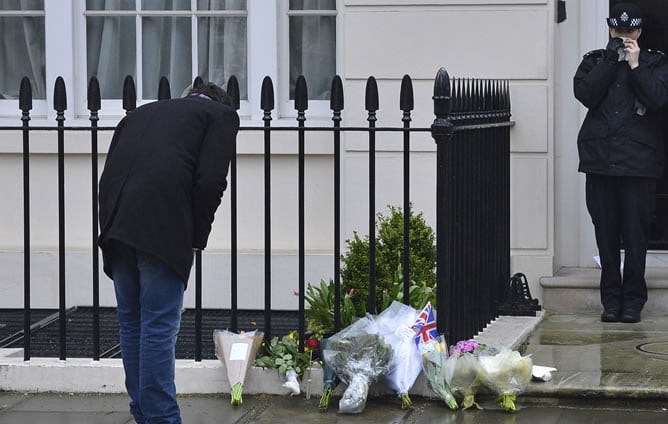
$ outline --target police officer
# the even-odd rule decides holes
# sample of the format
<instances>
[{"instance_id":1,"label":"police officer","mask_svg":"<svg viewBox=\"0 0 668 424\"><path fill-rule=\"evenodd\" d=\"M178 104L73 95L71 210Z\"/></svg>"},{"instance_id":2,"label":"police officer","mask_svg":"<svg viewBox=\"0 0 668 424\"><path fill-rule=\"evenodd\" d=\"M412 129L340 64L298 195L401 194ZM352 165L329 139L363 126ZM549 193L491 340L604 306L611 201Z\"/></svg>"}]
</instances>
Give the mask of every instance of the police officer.
<instances>
[{"instance_id":1,"label":"police officer","mask_svg":"<svg viewBox=\"0 0 668 424\"><path fill-rule=\"evenodd\" d=\"M642 32L643 19L640 9L635 4L623 3L614 6L608 19L610 39L605 49L594 50L585 55L576 72L574 79L574 96L589 109L578 135L579 171L586 174L586 205L594 226L601 265L600 292L603 310L601 322L639 322L642 309L647 300L647 289L644 275L650 220L654 212L656 183L663 176L664 156L662 121L665 117L662 107L668 103L668 62L662 52L640 49L637 42ZM625 252L623 275L620 269L620 251L622 239Z\"/></svg>"}]
</instances>

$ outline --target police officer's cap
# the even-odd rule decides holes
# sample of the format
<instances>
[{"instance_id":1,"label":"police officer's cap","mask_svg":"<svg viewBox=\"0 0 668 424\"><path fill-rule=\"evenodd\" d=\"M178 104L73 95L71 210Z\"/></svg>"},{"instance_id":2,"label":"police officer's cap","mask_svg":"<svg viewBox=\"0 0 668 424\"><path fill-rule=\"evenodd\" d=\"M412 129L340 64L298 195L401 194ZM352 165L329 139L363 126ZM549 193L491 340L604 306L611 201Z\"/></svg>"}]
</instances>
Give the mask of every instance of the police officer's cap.
<instances>
[{"instance_id":1,"label":"police officer's cap","mask_svg":"<svg viewBox=\"0 0 668 424\"><path fill-rule=\"evenodd\" d=\"M640 9L637 5L630 3L618 3L611 8L610 16L607 20L608 26L611 28L640 28L642 25L642 13Z\"/></svg>"}]
</instances>

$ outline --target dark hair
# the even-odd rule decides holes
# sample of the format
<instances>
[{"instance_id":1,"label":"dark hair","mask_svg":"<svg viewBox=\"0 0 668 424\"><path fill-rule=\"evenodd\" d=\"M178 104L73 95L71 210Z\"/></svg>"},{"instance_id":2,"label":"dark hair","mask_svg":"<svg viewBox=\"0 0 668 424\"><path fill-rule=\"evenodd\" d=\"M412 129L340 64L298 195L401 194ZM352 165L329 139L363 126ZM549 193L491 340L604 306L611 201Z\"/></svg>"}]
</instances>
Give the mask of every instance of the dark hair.
<instances>
[{"instance_id":1,"label":"dark hair","mask_svg":"<svg viewBox=\"0 0 668 424\"><path fill-rule=\"evenodd\" d=\"M224 104L229 106L233 106L232 98L228 95L226 91L214 83L209 82L200 84L190 90L187 95L188 96L196 94L201 94L205 95L213 100Z\"/></svg>"}]
</instances>

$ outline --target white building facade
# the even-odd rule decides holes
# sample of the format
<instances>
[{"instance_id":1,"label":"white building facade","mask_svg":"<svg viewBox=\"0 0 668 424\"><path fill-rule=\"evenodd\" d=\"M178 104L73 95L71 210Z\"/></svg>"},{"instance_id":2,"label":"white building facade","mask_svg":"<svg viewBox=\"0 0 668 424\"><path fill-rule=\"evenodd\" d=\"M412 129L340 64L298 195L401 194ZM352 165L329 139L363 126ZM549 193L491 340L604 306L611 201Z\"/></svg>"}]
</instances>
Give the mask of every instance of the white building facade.
<instances>
[{"instance_id":1,"label":"white building facade","mask_svg":"<svg viewBox=\"0 0 668 424\"><path fill-rule=\"evenodd\" d=\"M428 127L433 122L432 83L437 70L444 66L452 77L496 78L510 81L513 127L511 131L511 270L528 275L534 297L541 297L539 277L553 275L562 267L592 267L596 252L593 231L584 203L584 177L577 172L576 136L585 111L572 96L572 76L584 52L605 45L608 0L565 1L566 20L557 23L558 0L353 0L307 1L228 0L142 1L46 0L21 2L0 10L0 22L19 21L24 34L3 45L2 57L19 56L14 65L23 67L35 85L31 126L54 125L53 86L56 76L63 76L68 92L67 126L89 126L85 87L91 74L100 77L104 93L99 126L113 126L123 115L120 98L122 79L127 71L137 80L138 104L154 100L159 72L167 72L176 98L197 74L221 83L234 73L240 80L242 126L261 126L260 85L266 75L274 80L276 105L271 125L294 125L296 116L290 95L296 73L307 74L310 98L306 125L332 126L327 87L334 73L342 77L345 96L343 126L367 126L364 95L367 77L377 78L380 97L377 126L401 126L399 87L404 73L412 76L415 96L412 127ZM34 308L58 307L58 279L57 145L54 131L33 131L30 139L31 303ZM272 185L272 306L277 309L297 309L297 281L297 146L295 133L275 133L271 149ZM68 306L92 304L90 135L85 131L69 131L65 140L66 270ZM239 236L239 307L257 309L264 307L263 148L261 132L245 131L238 138ZM20 308L23 304L23 255L22 134L18 131L0 131L0 271L0 308ZM333 152L330 134L313 132L307 135L306 182L306 280L311 283L333 277ZM344 133L342 163L342 243L356 231L367 235L367 141L364 134ZM229 195L226 191L204 257L204 308L229 308ZM435 144L429 133L412 136L411 193L413 205L435 229ZM401 136L384 134L378 138L376 208L379 213L402 204ZM14 87L8 77L17 70L5 64L0 79L0 126L21 126L17 81ZM101 305L115 305L111 284L101 275ZM98 151L106 152L112 134L102 132ZM189 288L185 306L192 305L192 292ZM44 35L41 45L37 34L41 23ZM32 45L28 56L20 42ZM42 48L43 58L30 58Z\"/></svg>"}]
</instances>

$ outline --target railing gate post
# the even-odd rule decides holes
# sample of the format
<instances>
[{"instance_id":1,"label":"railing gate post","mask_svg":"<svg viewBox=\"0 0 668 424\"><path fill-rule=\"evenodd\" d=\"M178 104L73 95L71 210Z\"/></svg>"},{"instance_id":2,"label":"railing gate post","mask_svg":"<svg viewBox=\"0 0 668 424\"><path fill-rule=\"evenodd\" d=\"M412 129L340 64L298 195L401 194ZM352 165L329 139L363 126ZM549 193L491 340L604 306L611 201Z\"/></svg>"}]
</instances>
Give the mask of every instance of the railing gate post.
<instances>
[{"instance_id":1,"label":"railing gate post","mask_svg":"<svg viewBox=\"0 0 668 424\"><path fill-rule=\"evenodd\" d=\"M450 107L450 78L445 68L440 68L436 76L433 95L435 119L431 127L432 136L436 142L437 148L436 222L437 258L437 311L437 327L440 333L444 333L451 337L448 325L452 325L453 314L447 302L452 300L451 293L451 282L446 279L446 271L451 268L451 247L448 242L449 238L448 223L450 219L449 206L447 201L449 197L448 193L452 189L448 183L448 169L446 169L446 149L452 137L454 126L449 119Z\"/></svg>"}]
</instances>

